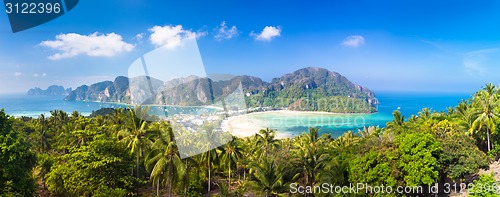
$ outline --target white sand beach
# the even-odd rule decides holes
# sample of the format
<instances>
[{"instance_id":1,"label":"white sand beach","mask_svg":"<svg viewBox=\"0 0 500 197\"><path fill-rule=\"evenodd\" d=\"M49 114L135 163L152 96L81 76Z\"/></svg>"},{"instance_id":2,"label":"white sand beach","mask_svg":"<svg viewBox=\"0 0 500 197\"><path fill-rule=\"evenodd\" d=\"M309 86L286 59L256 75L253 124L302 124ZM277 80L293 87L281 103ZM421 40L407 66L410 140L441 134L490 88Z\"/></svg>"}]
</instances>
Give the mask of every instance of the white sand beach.
<instances>
[{"instance_id":1,"label":"white sand beach","mask_svg":"<svg viewBox=\"0 0 500 197\"><path fill-rule=\"evenodd\" d=\"M326 115L349 115L347 114L323 112L306 111L308 112L300 111L295 111L281 110L279 111L256 112L254 113L241 115L237 116L233 116L228 118L222 122L222 128L224 131L228 131L233 135L240 137L246 137L251 136L257 133L260 129L264 129L269 126L262 120L253 117L251 116L255 114L278 115L289 115L305 117L309 116ZM276 134L277 134L276 138L284 138L293 137L293 135L289 133L285 133L278 130Z\"/></svg>"}]
</instances>

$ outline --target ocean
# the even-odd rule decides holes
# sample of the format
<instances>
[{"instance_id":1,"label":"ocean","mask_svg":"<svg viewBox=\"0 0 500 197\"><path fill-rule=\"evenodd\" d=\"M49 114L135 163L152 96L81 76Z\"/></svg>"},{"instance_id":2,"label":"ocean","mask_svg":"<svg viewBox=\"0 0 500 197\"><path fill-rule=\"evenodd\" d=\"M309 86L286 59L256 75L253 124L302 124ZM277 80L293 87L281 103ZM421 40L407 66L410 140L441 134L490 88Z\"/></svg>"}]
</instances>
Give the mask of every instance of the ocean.
<instances>
[{"instance_id":1,"label":"ocean","mask_svg":"<svg viewBox=\"0 0 500 197\"><path fill-rule=\"evenodd\" d=\"M78 111L81 115L88 116L93 112L101 108L110 108L123 107L126 105L117 104L90 102L68 101L64 101L64 96L38 96L40 95L35 96L22 94L4 94L0 96L0 108L3 108L7 114L18 117L22 116L31 117L37 117L42 114L46 116L50 116L50 110L62 110L70 114L74 111Z\"/></svg>"},{"instance_id":2,"label":"ocean","mask_svg":"<svg viewBox=\"0 0 500 197\"><path fill-rule=\"evenodd\" d=\"M399 109L406 119L413 114L417 114L421 109L427 107L434 111L445 111L447 107L454 107L463 99L468 99L473 93L465 94L451 93L447 94L441 93L409 93L387 92L376 92L376 96L380 103L378 106L378 112L373 114L321 114L302 116L283 114L278 115L274 114L250 114L251 117L264 121L267 127L292 135L297 135L303 132L307 132L309 127L318 127L321 133L329 133L333 136L339 136L348 130L357 131L365 126L376 126L385 127L386 123L392 120L392 111ZM83 115L88 115L92 112L104 107L109 108L114 108L125 107L125 105L119 104L91 102L69 101L64 101L62 96L31 96L23 94L6 94L0 96L0 108L2 108L10 115L18 117L20 116L37 117L41 114L49 116L51 110L59 109L70 113L76 110Z\"/></svg>"},{"instance_id":3,"label":"ocean","mask_svg":"<svg viewBox=\"0 0 500 197\"><path fill-rule=\"evenodd\" d=\"M399 109L406 120L412 115L417 113L426 107L433 111L446 111L448 107L456 107L460 101L468 99L472 94L460 93L447 94L441 93L409 93L387 92L376 92L376 96L380 103L378 106L378 112L371 114L317 114L299 115L291 113L263 113L249 114L248 116L260 124L284 134L288 136L295 136L308 131L309 127L318 127L320 134L328 133L335 137L337 137L348 131L356 132L364 127L373 126L385 127L387 122L393 120L393 111Z\"/></svg>"}]
</instances>

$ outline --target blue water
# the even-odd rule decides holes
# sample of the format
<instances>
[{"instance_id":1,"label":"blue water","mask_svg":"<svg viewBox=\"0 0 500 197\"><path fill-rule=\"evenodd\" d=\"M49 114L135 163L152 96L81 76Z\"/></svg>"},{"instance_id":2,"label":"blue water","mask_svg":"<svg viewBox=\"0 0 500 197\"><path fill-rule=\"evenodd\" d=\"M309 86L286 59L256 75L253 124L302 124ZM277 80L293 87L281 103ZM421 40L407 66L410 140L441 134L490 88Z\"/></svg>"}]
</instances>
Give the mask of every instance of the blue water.
<instances>
[{"instance_id":1,"label":"blue water","mask_svg":"<svg viewBox=\"0 0 500 197\"><path fill-rule=\"evenodd\" d=\"M62 110L68 113L75 111L78 111L81 115L88 116L94 111L104 108L124 108L128 106L124 104L92 102L72 101L63 101L64 96L36 96L17 94L12 94L10 95L0 95L0 109L4 109L10 115L17 117L23 116L30 117L37 117L42 114L49 116L51 110ZM150 106L150 114L161 116L179 114L200 114L213 113L217 109L200 107L178 107L168 106L166 107Z\"/></svg>"},{"instance_id":2,"label":"blue water","mask_svg":"<svg viewBox=\"0 0 500 197\"><path fill-rule=\"evenodd\" d=\"M21 116L33 117L37 117L41 114L48 116L51 110L62 110L68 113L70 113L76 110L83 115L87 116L93 111L95 111L101 108L114 108L123 107L126 105L92 102L88 102L66 101L63 100L64 96L33 96L21 94L9 94L7 95L0 95L0 108L3 108L7 114L18 117Z\"/></svg>"},{"instance_id":3,"label":"blue water","mask_svg":"<svg viewBox=\"0 0 500 197\"><path fill-rule=\"evenodd\" d=\"M406 119L413 114L417 114L421 109L427 107L435 111L445 111L447 107L454 107L463 99L468 99L471 94L447 94L425 93L407 93L385 92L377 92L376 95L380 103L378 107L378 113L372 114L359 114L337 115L321 114L304 117L295 115L263 114L249 114L252 116L265 122L268 127L293 135L299 134L308 130L309 127L316 127L320 128L320 133L330 133L334 136L338 136L349 130L354 131L361 129L365 126L377 126L384 127L387 122L392 120L392 111L399 109ZM18 94L12 95L0 95L0 108L4 108L7 113L14 116L23 116L36 117L41 114L50 115L50 111L56 109L65 111L70 113L76 110L83 115L88 115L93 111L97 110L104 107L112 108L125 107L125 105L104 103L90 102L64 101L62 96L31 96ZM191 113L194 109L168 108L169 114L186 112Z\"/></svg>"},{"instance_id":4,"label":"blue water","mask_svg":"<svg viewBox=\"0 0 500 197\"><path fill-rule=\"evenodd\" d=\"M335 137L342 135L346 131L351 131L356 132L366 126L375 126L384 127L388 121L392 121L393 117L393 111L399 109L406 119L412 115L418 113L421 109L426 107L433 111L446 111L448 107L455 107L463 99L468 99L471 94L448 94L426 93L407 93L385 92L379 92L376 95L380 103L378 107L378 112L373 114L317 114L299 115L291 113L271 113L251 114L247 115L252 118L261 125L274 129L292 136L305 132L311 127L316 127L320 129L320 134L324 133L328 133Z\"/></svg>"},{"instance_id":5,"label":"blue water","mask_svg":"<svg viewBox=\"0 0 500 197\"><path fill-rule=\"evenodd\" d=\"M448 107L456 107L461 100L466 100L470 98L473 93L407 93L385 92L378 92L376 96L380 103L378 107L379 113L391 113L399 108L402 114L408 119L411 115L417 114L421 109L426 107L434 111L446 111Z\"/></svg>"}]
</instances>

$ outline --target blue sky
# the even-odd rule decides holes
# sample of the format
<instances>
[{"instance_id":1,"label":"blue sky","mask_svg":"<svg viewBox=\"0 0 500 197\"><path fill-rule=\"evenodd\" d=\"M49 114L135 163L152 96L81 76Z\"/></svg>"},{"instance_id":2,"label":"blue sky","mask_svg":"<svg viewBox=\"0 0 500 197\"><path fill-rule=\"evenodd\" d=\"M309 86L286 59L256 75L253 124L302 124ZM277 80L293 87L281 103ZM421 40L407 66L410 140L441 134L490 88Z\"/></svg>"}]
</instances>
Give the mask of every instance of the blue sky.
<instances>
[{"instance_id":1,"label":"blue sky","mask_svg":"<svg viewBox=\"0 0 500 197\"><path fill-rule=\"evenodd\" d=\"M18 33L11 33L6 13L0 15L0 93L24 92L35 86L44 88L53 84L75 87L104 80L110 80L119 75L126 76L129 65L143 54L162 44L175 44L176 38L195 37L207 72L258 76L267 81L300 68L311 66L326 68L340 73L352 81L376 91L465 92L472 92L489 82L500 84L500 2L492 0L482 1L446 1L414 0L396 1L353 0L317 1L260 1L184 1L156 0L152 1L126 0L114 1L82 0L73 10L61 17L40 26Z\"/></svg>"}]
</instances>

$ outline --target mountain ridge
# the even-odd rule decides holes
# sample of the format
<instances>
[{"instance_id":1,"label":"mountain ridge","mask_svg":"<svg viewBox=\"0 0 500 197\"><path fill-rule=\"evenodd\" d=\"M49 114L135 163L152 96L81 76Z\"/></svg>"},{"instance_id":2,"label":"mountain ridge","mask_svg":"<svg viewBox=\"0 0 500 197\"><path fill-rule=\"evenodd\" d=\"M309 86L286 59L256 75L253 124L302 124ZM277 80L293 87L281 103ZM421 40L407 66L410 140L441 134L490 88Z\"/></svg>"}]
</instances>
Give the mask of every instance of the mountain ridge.
<instances>
[{"instance_id":1,"label":"mountain ridge","mask_svg":"<svg viewBox=\"0 0 500 197\"><path fill-rule=\"evenodd\" d=\"M248 108L266 107L271 108L284 108L305 111L324 111L349 113L370 112L375 112L378 101L372 91L367 88L353 83L339 73L316 67L306 67L273 79L269 83L258 77L243 75L221 80L215 80L211 78L191 76L172 80L166 82L150 77L146 78L152 83L145 83L145 78L130 78L119 76L113 81L105 81L96 83L89 86L85 85L79 87L72 91L64 100L73 101L119 102L133 104L132 94L136 93L134 98L141 101L140 103L177 105L185 106L194 105L202 106L212 104L221 100L227 96L241 84L245 95L245 103ZM157 90L162 87L161 93L152 95L148 92L150 88ZM135 89L129 89L131 84Z\"/></svg>"},{"instance_id":2,"label":"mountain ridge","mask_svg":"<svg viewBox=\"0 0 500 197\"><path fill-rule=\"evenodd\" d=\"M32 89L28 90L27 95L45 95L60 96L64 96L69 95L72 91L72 89L71 88L67 88L67 89L62 86L56 85L51 85L46 89L44 90L38 87L30 88Z\"/></svg>"}]
</instances>

